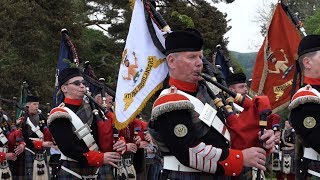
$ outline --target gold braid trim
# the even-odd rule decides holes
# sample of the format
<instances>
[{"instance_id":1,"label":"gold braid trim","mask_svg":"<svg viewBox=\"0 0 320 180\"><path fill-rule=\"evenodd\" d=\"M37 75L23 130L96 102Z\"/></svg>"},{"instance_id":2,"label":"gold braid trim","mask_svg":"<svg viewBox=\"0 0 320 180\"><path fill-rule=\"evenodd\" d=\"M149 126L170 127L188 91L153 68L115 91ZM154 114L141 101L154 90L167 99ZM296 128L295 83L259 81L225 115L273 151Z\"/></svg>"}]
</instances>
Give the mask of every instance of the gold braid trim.
<instances>
[{"instance_id":1,"label":"gold braid trim","mask_svg":"<svg viewBox=\"0 0 320 180\"><path fill-rule=\"evenodd\" d=\"M135 4L135 0L129 0L130 9L133 11Z\"/></svg>"},{"instance_id":2,"label":"gold braid trim","mask_svg":"<svg viewBox=\"0 0 320 180\"><path fill-rule=\"evenodd\" d=\"M115 117L115 126L117 130L119 130L123 129L129 125L136 117L142 110L145 106L148 101L154 94L156 92L163 87L163 84L161 83L155 87L146 97L144 100L137 109L129 118L127 121L123 122L119 122L117 119L117 117Z\"/></svg>"},{"instance_id":3,"label":"gold braid trim","mask_svg":"<svg viewBox=\"0 0 320 180\"><path fill-rule=\"evenodd\" d=\"M266 38L264 46L263 60L264 62L262 73L262 75L260 81L258 90L257 94L260 95L264 92L263 91L266 79L267 79L268 71L268 64L266 56L266 49L268 46L268 36L266 36Z\"/></svg>"},{"instance_id":4,"label":"gold braid trim","mask_svg":"<svg viewBox=\"0 0 320 180\"><path fill-rule=\"evenodd\" d=\"M270 13L269 20L267 26L267 34L264 45L264 51L263 55L264 59L262 60L264 60L264 64L262 73L262 77L261 77L258 90L257 95L261 95L263 94L262 90L263 91L265 83L268 73L268 61L266 55L266 50L268 46L268 35L270 26L272 22L273 16L275 12L276 8L275 7L277 6L275 6L272 13Z\"/></svg>"}]
</instances>

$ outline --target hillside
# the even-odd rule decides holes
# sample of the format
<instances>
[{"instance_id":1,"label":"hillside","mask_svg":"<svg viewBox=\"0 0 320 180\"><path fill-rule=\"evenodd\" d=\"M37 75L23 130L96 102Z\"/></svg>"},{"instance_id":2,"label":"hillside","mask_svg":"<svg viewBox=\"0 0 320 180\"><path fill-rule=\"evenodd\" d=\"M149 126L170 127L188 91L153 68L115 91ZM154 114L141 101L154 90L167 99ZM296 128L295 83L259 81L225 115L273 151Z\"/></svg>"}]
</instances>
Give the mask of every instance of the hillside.
<instances>
[{"instance_id":1,"label":"hillside","mask_svg":"<svg viewBox=\"0 0 320 180\"><path fill-rule=\"evenodd\" d=\"M252 77L252 73L254 66L257 54L257 52L245 53L241 53L233 51L229 51L230 55L230 57L233 63L238 63L243 69L243 70L247 76L248 80L249 79Z\"/></svg>"}]
</instances>

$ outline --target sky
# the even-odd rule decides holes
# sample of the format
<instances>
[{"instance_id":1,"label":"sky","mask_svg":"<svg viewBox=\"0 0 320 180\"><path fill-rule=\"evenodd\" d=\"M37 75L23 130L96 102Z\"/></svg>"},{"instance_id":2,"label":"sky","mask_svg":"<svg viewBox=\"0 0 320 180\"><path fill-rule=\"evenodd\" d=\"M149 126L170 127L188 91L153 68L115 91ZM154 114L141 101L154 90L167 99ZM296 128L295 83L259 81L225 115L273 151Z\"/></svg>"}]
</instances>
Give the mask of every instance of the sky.
<instances>
[{"instance_id":1,"label":"sky","mask_svg":"<svg viewBox=\"0 0 320 180\"><path fill-rule=\"evenodd\" d=\"M264 39L260 32L260 28L259 23L255 22L258 18L259 10L265 12L271 12L270 4L278 2L278 0L235 0L233 3L229 4L224 3L214 4L220 12L227 13L227 19L230 19L229 26L232 26L232 29L227 32L224 36L229 38L228 50L230 50L244 53L247 52L257 52L259 49Z\"/></svg>"}]
</instances>

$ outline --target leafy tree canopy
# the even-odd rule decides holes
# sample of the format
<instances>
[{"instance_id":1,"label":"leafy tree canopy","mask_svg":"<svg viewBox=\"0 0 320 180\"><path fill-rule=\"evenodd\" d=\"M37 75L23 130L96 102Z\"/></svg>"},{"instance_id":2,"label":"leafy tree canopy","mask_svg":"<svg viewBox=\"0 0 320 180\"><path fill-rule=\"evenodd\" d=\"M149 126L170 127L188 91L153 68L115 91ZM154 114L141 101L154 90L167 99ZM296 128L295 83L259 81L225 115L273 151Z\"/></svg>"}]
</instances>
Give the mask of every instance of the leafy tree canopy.
<instances>
[{"instance_id":1,"label":"leafy tree canopy","mask_svg":"<svg viewBox=\"0 0 320 180\"><path fill-rule=\"evenodd\" d=\"M29 1L21 0L14 1L6 0L0 2L0 20L2 24L0 28L0 78L2 82L0 90L0 96L10 98L14 96L18 97L20 92L20 87L23 81L27 81L32 88L30 92L41 97L41 104L51 102L55 77L54 77L58 56L60 37L61 39L60 30L66 27L77 49L81 62L89 61L98 77L104 77L109 84L115 87L117 79L119 64L126 37L127 35L132 13L129 1L117 0L52 0L48 1L38 0ZM183 29L189 26L188 22L203 34L205 41L205 51L207 55L210 55L217 44L225 45L229 42L222 37L231 27L227 26L226 15L220 12L209 3L225 2L230 4L234 0L160 0L156 2L157 8L167 21L173 30ZM102 31L87 28L90 26L102 25L107 23L107 27ZM180 17L173 15L175 11ZM182 16L184 20L179 19Z\"/></svg>"},{"instance_id":2,"label":"leafy tree canopy","mask_svg":"<svg viewBox=\"0 0 320 180\"><path fill-rule=\"evenodd\" d=\"M304 24L306 31L307 34L320 34L320 9L318 9L314 15L309 17L305 20Z\"/></svg>"}]
</instances>

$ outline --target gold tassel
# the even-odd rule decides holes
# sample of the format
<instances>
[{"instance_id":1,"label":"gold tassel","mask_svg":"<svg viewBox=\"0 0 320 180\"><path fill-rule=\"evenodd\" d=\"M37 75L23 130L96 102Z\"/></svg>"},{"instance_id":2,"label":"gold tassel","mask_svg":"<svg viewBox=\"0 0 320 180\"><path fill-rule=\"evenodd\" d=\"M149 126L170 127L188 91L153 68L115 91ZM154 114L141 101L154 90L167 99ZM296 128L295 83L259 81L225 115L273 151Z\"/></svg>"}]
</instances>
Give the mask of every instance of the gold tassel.
<instances>
[{"instance_id":1,"label":"gold tassel","mask_svg":"<svg viewBox=\"0 0 320 180\"><path fill-rule=\"evenodd\" d=\"M135 0L129 0L130 8L132 11L133 11L135 3Z\"/></svg>"},{"instance_id":2,"label":"gold tassel","mask_svg":"<svg viewBox=\"0 0 320 180\"><path fill-rule=\"evenodd\" d=\"M117 119L117 117L114 118L116 118L115 121L115 126L117 130L119 130L123 129L129 125L136 117L141 111L145 106L148 101L155 93L156 92L162 88L163 86L163 84L161 83L155 87L148 95L145 99L140 105L135 112L136 113L133 113L127 121L123 122L119 122Z\"/></svg>"}]
</instances>

